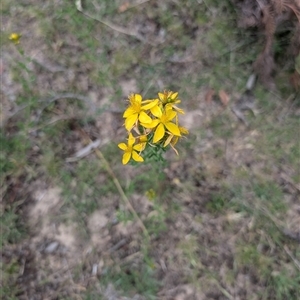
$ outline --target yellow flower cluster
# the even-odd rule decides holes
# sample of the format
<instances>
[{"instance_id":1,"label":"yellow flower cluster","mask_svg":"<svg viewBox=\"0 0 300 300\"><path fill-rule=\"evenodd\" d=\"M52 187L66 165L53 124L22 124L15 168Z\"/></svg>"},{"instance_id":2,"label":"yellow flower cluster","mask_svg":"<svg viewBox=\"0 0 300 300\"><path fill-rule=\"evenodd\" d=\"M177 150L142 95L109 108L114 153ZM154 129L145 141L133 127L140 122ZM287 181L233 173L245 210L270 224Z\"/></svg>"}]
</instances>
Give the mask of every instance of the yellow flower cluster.
<instances>
[{"instance_id":1,"label":"yellow flower cluster","mask_svg":"<svg viewBox=\"0 0 300 300\"><path fill-rule=\"evenodd\" d=\"M178 153L174 146L182 135L188 134L188 130L178 125L178 113L182 114L185 112L175 105L181 102L178 98L178 92L166 91L162 93L158 93L158 98L149 100L143 100L141 94L131 94L129 97L129 106L124 112L123 117L125 120L125 127L129 133L128 144L121 143L117 146L124 151L122 162L123 164L127 164L132 159L137 162L143 162L145 157L151 157L160 153L168 146L172 147L177 155Z\"/></svg>"}]
</instances>

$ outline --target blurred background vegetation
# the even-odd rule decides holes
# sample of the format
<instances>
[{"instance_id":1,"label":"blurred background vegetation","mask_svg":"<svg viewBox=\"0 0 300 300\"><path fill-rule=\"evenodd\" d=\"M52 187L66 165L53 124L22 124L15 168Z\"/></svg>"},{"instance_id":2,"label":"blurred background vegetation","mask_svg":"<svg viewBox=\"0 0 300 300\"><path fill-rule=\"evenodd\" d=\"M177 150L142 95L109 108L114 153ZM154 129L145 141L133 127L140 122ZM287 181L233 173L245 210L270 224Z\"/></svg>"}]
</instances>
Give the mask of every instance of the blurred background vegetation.
<instances>
[{"instance_id":1,"label":"blurred background vegetation","mask_svg":"<svg viewBox=\"0 0 300 300\"><path fill-rule=\"evenodd\" d=\"M242 29L237 26L241 12L233 1L200 0L134 1L117 0L69 1L3 0L1 7L1 156L1 299L299 299L300 273L299 229L300 225L300 148L299 144L300 112L299 92L291 77L298 62L285 56L294 29L289 22L276 37L273 47L276 65L275 90L267 89L259 82L248 92L246 86L253 69L252 65L264 47L264 33L256 28ZM186 114L180 120L191 132L179 146L179 157L168 151L165 166L149 165L121 166L121 152L116 145L125 139L122 116L128 95L135 92L151 98L164 89L178 91ZM147 229L151 240L145 238L136 220L124 203L113 179L118 180L130 202ZM90 140L99 142L103 160L87 149L84 157L79 157L80 150L85 149ZM21 34L20 43L15 45L8 39L12 31Z\"/></svg>"}]
</instances>

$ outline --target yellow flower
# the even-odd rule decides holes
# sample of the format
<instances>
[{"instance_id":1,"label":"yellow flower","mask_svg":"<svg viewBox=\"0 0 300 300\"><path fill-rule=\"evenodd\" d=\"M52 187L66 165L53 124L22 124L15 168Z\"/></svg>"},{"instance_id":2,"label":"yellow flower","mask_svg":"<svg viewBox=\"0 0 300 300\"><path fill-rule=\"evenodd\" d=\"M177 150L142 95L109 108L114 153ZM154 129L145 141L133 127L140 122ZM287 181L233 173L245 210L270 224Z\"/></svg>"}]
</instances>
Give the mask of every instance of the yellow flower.
<instances>
[{"instance_id":1,"label":"yellow flower","mask_svg":"<svg viewBox=\"0 0 300 300\"><path fill-rule=\"evenodd\" d=\"M9 37L9 41L10 40L16 44L19 44L20 42L21 35L17 33L11 33Z\"/></svg>"},{"instance_id":2,"label":"yellow flower","mask_svg":"<svg viewBox=\"0 0 300 300\"><path fill-rule=\"evenodd\" d=\"M150 118L145 111L150 109L156 106L158 102L158 100L148 101L142 101L142 96L139 94L133 94L129 96L130 105L125 111L123 115L123 118L125 118L125 128L129 131L131 130L134 125L137 121L138 120L142 123L148 124L152 122L151 116Z\"/></svg>"},{"instance_id":3,"label":"yellow flower","mask_svg":"<svg viewBox=\"0 0 300 300\"><path fill-rule=\"evenodd\" d=\"M177 100L178 92L175 92L175 93L171 91L165 91L162 93L158 93L158 96L161 102L165 105L168 103L179 103L181 102L178 98Z\"/></svg>"},{"instance_id":4,"label":"yellow flower","mask_svg":"<svg viewBox=\"0 0 300 300\"><path fill-rule=\"evenodd\" d=\"M166 91L163 92L165 93L158 93L159 100L160 100L166 110L169 109L173 109L182 114L184 114L184 110L181 109L175 105L173 105L181 102L181 100L177 99L178 95L178 92Z\"/></svg>"},{"instance_id":5,"label":"yellow flower","mask_svg":"<svg viewBox=\"0 0 300 300\"><path fill-rule=\"evenodd\" d=\"M156 127L153 139L153 143L156 143L161 140L164 136L166 131L165 128L172 134L175 136L181 136L181 134L179 128L175 123L171 122L176 116L177 114L176 112L172 110L167 110L163 112L160 108L159 113L158 112L155 116L158 118L153 120L150 124L146 124L142 123L141 125L145 127L146 128L154 128Z\"/></svg>"},{"instance_id":6,"label":"yellow flower","mask_svg":"<svg viewBox=\"0 0 300 300\"><path fill-rule=\"evenodd\" d=\"M155 199L156 195L156 192L152 189L148 189L150 190L147 190L145 194L147 198L151 201Z\"/></svg>"},{"instance_id":7,"label":"yellow flower","mask_svg":"<svg viewBox=\"0 0 300 300\"><path fill-rule=\"evenodd\" d=\"M118 147L124 151L122 162L124 165L128 163L131 157L136 161L139 162L143 162L144 160L137 152L138 150L138 152L142 151L143 147L143 146L141 143L136 145L134 145L136 139L135 139L131 133L130 132L128 140L128 144L122 143L118 144Z\"/></svg>"}]
</instances>

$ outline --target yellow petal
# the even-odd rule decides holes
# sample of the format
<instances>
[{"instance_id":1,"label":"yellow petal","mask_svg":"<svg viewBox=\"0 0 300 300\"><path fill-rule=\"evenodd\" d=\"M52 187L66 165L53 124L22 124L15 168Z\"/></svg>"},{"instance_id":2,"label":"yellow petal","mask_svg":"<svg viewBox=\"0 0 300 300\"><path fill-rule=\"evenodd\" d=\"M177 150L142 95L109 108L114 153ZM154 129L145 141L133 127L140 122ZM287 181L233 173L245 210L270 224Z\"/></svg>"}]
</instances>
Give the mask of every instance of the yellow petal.
<instances>
[{"instance_id":1,"label":"yellow petal","mask_svg":"<svg viewBox=\"0 0 300 300\"><path fill-rule=\"evenodd\" d=\"M165 123L166 128L173 134L177 136L181 136L180 131L177 125L171 122L166 122L168 123Z\"/></svg>"},{"instance_id":2,"label":"yellow petal","mask_svg":"<svg viewBox=\"0 0 300 300\"><path fill-rule=\"evenodd\" d=\"M156 127L160 122L161 121L157 119L153 119L155 120L152 120L152 122L147 124L148 123L141 123L142 126L146 128L150 128L151 129Z\"/></svg>"},{"instance_id":3,"label":"yellow petal","mask_svg":"<svg viewBox=\"0 0 300 300\"><path fill-rule=\"evenodd\" d=\"M130 104L132 105L134 103L135 99L134 94L131 94L128 96Z\"/></svg>"},{"instance_id":4,"label":"yellow petal","mask_svg":"<svg viewBox=\"0 0 300 300\"><path fill-rule=\"evenodd\" d=\"M129 131L131 130L138 118L138 114L136 113L132 115L127 118L126 117L125 124L125 128Z\"/></svg>"},{"instance_id":5,"label":"yellow petal","mask_svg":"<svg viewBox=\"0 0 300 300\"><path fill-rule=\"evenodd\" d=\"M176 93L171 93L173 94L169 97L173 100L175 100L177 98L178 94L178 92L174 92Z\"/></svg>"},{"instance_id":6,"label":"yellow petal","mask_svg":"<svg viewBox=\"0 0 300 300\"><path fill-rule=\"evenodd\" d=\"M145 110L149 110L150 109L158 104L158 100L156 99L147 104L141 107L141 109Z\"/></svg>"},{"instance_id":7,"label":"yellow petal","mask_svg":"<svg viewBox=\"0 0 300 300\"><path fill-rule=\"evenodd\" d=\"M142 103L143 104L147 104L152 102L154 100L152 99L145 99L147 100L143 100Z\"/></svg>"},{"instance_id":8,"label":"yellow petal","mask_svg":"<svg viewBox=\"0 0 300 300\"><path fill-rule=\"evenodd\" d=\"M132 157L135 161L139 162L143 162L144 160L137 152L133 151L132 153Z\"/></svg>"},{"instance_id":9,"label":"yellow petal","mask_svg":"<svg viewBox=\"0 0 300 300\"><path fill-rule=\"evenodd\" d=\"M169 103L164 106L165 112L170 111L168 110L173 110L173 104L171 103Z\"/></svg>"},{"instance_id":10,"label":"yellow petal","mask_svg":"<svg viewBox=\"0 0 300 300\"><path fill-rule=\"evenodd\" d=\"M130 133L129 132L128 143L129 148L130 147L135 143L135 139L133 135Z\"/></svg>"},{"instance_id":11,"label":"yellow petal","mask_svg":"<svg viewBox=\"0 0 300 300\"><path fill-rule=\"evenodd\" d=\"M146 143L140 143L135 145L134 144L133 149L138 151L139 151L139 152L143 150L144 148L144 144Z\"/></svg>"},{"instance_id":12,"label":"yellow petal","mask_svg":"<svg viewBox=\"0 0 300 300\"><path fill-rule=\"evenodd\" d=\"M167 111L171 110L175 110L175 111L180 113L183 114L185 113L183 109L181 109L178 107L173 104L175 103L169 103L165 105L165 110Z\"/></svg>"},{"instance_id":13,"label":"yellow petal","mask_svg":"<svg viewBox=\"0 0 300 300\"><path fill-rule=\"evenodd\" d=\"M123 115L123 118L126 118L136 113L136 112L131 106L129 107L125 110L125 111Z\"/></svg>"},{"instance_id":14,"label":"yellow petal","mask_svg":"<svg viewBox=\"0 0 300 300\"><path fill-rule=\"evenodd\" d=\"M139 94L134 94L134 97L137 102L140 103L142 102L142 96Z\"/></svg>"},{"instance_id":15,"label":"yellow petal","mask_svg":"<svg viewBox=\"0 0 300 300\"><path fill-rule=\"evenodd\" d=\"M157 127L155 131L153 139L153 143L157 143L159 141L164 137L165 131L164 125L160 123Z\"/></svg>"},{"instance_id":16,"label":"yellow petal","mask_svg":"<svg viewBox=\"0 0 300 300\"><path fill-rule=\"evenodd\" d=\"M146 113L142 111L139 115L139 121L142 123L146 123L148 124L152 122L152 120Z\"/></svg>"},{"instance_id":17,"label":"yellow petal","mask_svg":"<svg viewBox=\"0 0 300 300\"><path fill-rule=\"evenodd\" d=\"M171 146L175 146L177 143L179 139L179 137L176 137L174 136L171 142Z\"/></svg>"},{"instance_id":18,"label":"yellow petal","mask_svg":"<svg viewBox=\"0 0 300 300\"><path fill-rule=\"evenodd\" d=\"M176 117L177 113L175 111L169 110L166 112L166 121L170 121Z\"/></svg>"},{"instance_id":19,"label":"yellow petal","mask_svg":"<svg viewBox=\"0 0 300 300\"><path fill-rule=\"evenodd\" d=\"M125 151L127 150L127 145L124 143L119 143L118 146L119 148Z\"/></svg>"},{"instance_id":20,"label":"yellow petal","mask_svg":"<svg viewBox=\"0 0 300 300\"><path fill-rule=\"evenodd\" d=\"M159 106L157 105L150 109L151 112L155 117L160 118L162 116L162 112Z\"/></svg>"},{"instance_id":21,"label":"yellow petal","mask_svg":"<svg viewBox=\"0 0 300 300\"><path fill-rule=\"evenodd\" d=\"M127 164L129 161L131 157L131 152L125 152L123 155L122 161L123 165Z\"/></svg>"},{"instance_id":22,"label":"yellow petal","mask_svg":"<svg viewBox=\"0 0 300 300\"><path fill-rule=\"evenodd\" d=\"M169 145L173 137L173 136L171 133L168 138L166 140L163 146L165 147Z\"/></svg>"},{"instance_id":23,"label":"yellow petal","mask_svg":"<svg viewBox=\"0 0 300 300\"><path fill-rule=\"evenodd\" d=\"M159 98L163 103L165 98L164 96L164 93L158 93Z\"/></svg>"}]
</instances>

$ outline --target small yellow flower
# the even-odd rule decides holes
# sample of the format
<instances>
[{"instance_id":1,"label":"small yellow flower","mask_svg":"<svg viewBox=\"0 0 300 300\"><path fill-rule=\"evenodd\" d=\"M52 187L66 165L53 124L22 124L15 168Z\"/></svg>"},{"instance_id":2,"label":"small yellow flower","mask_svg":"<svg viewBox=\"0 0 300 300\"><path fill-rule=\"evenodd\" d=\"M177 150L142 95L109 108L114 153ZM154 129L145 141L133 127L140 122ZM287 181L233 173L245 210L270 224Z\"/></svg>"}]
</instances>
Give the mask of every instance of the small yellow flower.
<instances>
[{"instance_id":1,"label":"small yellow flower","mask_svg":"<svg viewBox=\"0 0 300 300\"><path fill-rule=\"evenodd\" d=\"M148 140L148 139L147 135L142 135L136 138L137 140L137 145L142 145L142 150L141 150L142 152L145 148L147 144Z\"/></svg>"},{"instance_id":2,"label":"small yellow flower","mask_svg":"<svg viewBox=\"0 0 300 300\"><path fill-rule=\"evenodd\" d=\"M181 102L181 100L177 99L178 95L178 92L175 92L175 93L171 91L165 91L162 93L158 93L158 96L161 102L165 105L169 103L174 103L176 104Z\"/></svg>"},{"instance_id":3,"label":"small yellow flower","mask_svg":"<svg viewBox=\"0 0 300 300\"><path fill-rule=\"evenodd\" d=\"M176 111L171 110L167 110L163 112L160 108L160 112L156 115L157 119L154 119L150 124L146 124L142 123L140 124L146 128L154 128L156 127L153 139L153 143L157 143L158 142L165 136L166 130L166 129L172 134L176 136L181 136L181 134L179 128L175 123L171 122L177 115Z\"/></svg>"},{"instance_id":4,"label":"small yellow flower","mask_svg":"<svg viewBox=\"0 0 300 300\"><path fill-rule=\"evenodd\" d=\"M184 110L181 109L174 104L176 104L181 102L181 100L177 99L178 95L178 92L166 91L163 92L165 93L158 93L158 95L159 99L163 106L165 110L172 109L173 109L182 114L184 114Z\"/></svg>"},{"instance_id":5,"label":"small yellow flower","mask_svg":"<svg viewBox=\"0 0 300 300\"><path fill-rule=\"evenodd\" d=\"M147 198L151 201L155 199L156 197L156 192L152 189L148 189L150 190L147 190L145 194Z\"/></svg>"},{"instance_id":6,"label":"small yellow flower","mask_svg":"<svg viewBox=\"0 0 300 300\"><path fill-rule=\"evenodd\" d=\"M123 115L123 118L125 118L125 128L129 131L131 130L134 125L138 120L142 123L144 123L148 124L152 122L151 118L145 111L150 109L157 105L158 101L159 100L149 101L142 101L142 96L139 94L133 94L129 96L130 105L125 111Z\"/></svg>"},{"instance_id":7,"label":"small yellow flower","mask_svg":"<svg viewBox=\"0 0 300 300\"><path fill-rule=\"evenodd\" d=\"M9 37L9 41L10 40L16 44L19 44L20 42L21 35L17 33L11 33Z\"/></svg>"},{"instance_id":8,"label":"small yellow flower","mask_svg":"<svg viewBox=\"0 0 300 300\"><path fill-rule=\"evenodd\" d=\"M130 132L128 140L128 144L122 143L118 144L118 147L124 151L122 162L124 165L128 163L131 157L136 161L138 162L142 162L145 160L136 152L138 151L139 152L143 150L143 146L142 144L138 144L134 145L136 139L135 139L131 133Z\"/></svg>"}]
</instances>

